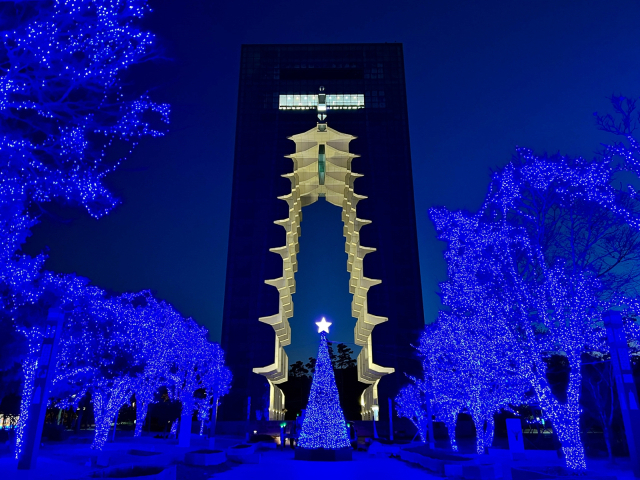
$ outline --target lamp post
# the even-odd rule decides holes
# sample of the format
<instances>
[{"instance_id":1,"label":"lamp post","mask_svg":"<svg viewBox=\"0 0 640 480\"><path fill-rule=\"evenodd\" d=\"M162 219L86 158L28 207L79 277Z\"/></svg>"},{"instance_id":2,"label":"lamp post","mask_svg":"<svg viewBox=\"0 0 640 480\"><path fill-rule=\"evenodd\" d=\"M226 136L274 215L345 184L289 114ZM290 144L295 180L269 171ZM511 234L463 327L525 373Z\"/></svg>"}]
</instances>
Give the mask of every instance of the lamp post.
<instances>
[{"instance_id":1,"label":"lamp post","mask_svg":"<svg viewBox=\"0 0 640 480\"><path fill-rule=\"evenodd\" d=\"M378 420L379 410L379 406L377 405L372 405L373 417L373 434L375 439L378 439L379 437L377 432L376 423Z\"/></svg>"},{"instance_id":2,"label":"lamp post","mask_svg":"<svg viewBox=\"0 0 640 480\"><path fill-rule=\"evenodd\" d=\"M250 431L251 411L251 398L249 395L247 402L247 411L246 426L246 430L245 441L249 442L250 436Z\"/></svg>"},{"instance_id":3,"label":"lamp post","mask_svg":"<svg viewBox=\"0 0 640 480\"><path fill-rule=\"evenodd\" d=\"M388 398L389 412L389 428L390 432L389 433L389 437L390 441L394 441L393 420L393 402L391 398Z\"/></svg>"}]
</instances>

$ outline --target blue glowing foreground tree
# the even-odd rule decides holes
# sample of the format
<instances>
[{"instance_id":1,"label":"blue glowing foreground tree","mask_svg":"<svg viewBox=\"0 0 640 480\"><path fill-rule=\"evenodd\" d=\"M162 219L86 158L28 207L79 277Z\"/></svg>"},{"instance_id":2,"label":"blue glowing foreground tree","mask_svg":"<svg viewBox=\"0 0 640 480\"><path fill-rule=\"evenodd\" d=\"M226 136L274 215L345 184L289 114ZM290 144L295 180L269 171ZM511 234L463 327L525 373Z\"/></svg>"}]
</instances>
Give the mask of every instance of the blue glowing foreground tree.
<instances>
[{"instance_id":1,"label":"blue glowing foreground tree","mask_svg":"<svg viewBox=\"0 0 640 480\"><path fill-rule=\"evenodd\" d=\"M395 398L396 407L398 416L402 418L407 418L413 423L417 430L423 443L426 443L427 439L428 422L427 420L428 412L427 405L428 399L426 396L425 391L414 384L408 384L401 388L398 394Z\"/></svg>"},{"instance_id":2,"label":"blue glowing foreground tree","mask_svg":"<svg viewBox=\"0 0 640 480\"><path fill-rule=\"evenodd\" d=\"M298 446L303 449L329 449L333 450L351 447L345 420L340 404L339 395L334 376L331 360L329 355L326 334L328 326L323 317L323 322L318 323L321 336L311 390Z\"/></svg>"},{"instance_id":3,"label":"blue glowing foreground tree","mask_svg":"<svg viewBox=\"0 0 640 480\"><path fill-rule=\"evenodd\" d=\"M155 37L142 29L141 19L149 10L146 0L86 0L64 1L45 0L36 2L8 1L0 3L0 169L0 306L8 316L18 308L37 302L39 295L46 291L41 285L49 282L42 270L44 255L32 258L19 251L50 200L83 206L95 219L107 213L118 203L104 184L104 177L115 168L142 136L162 136L168 120L169 106L152 102L145 92L122 89L123 74L131 66L156 57ZM28 340L30 357L39 349L41 325L35 320L47 318L45 313L17 326ZM107 161L106 148L117 147L121 158ZM23 398L20 432L27 421L26 402L31 400ZM27 358L25 372L32 372L34 363ZM29 392L29 377L25 374L25 392Z\"/></svg>"},{"instance_id":4,"label":"blue glowing foreground tree","mask_svg":"<svg viewBox=\"0 0 640 480\"><path fill-rule=\"evenodd\" d=\"M35 2L9 1L0 3L0 149L0 287L18 289L35 276L42 265L42 258L31 259L19 253L20 248L47 202L54 200L81 205L96 219L107 213L118 203L103 183L105 175L114 170L122 159L106 162L105 157L107 147L118 146L120 154L127 154L142 136L161 136L168 121L169 106L152 102L145 93L127 91L122 88L122 76L129 67L156 57L155 37L141 28L141 19L149 10L146 0L87 0L61 1L46 0Z\"/></svg>"},{"instance_id":5,"label":"blue glowing foreground tree","mask_svg":"<svg viewBox=\"0 0 640 480\"><path fill-rule=\"evenodd\" d=\"M168 357L166 376L169 380L167 384L170 397L181 402L182 408L180 422L180 429L179 440L180 446L189 446L190 442L192 417L195 411L203 408L207 410L215 408L221 396L226 394L229 390L231 378L230 372L224 365L224 353L218 344L209 342L207 338L208 331L189 318L181 322L180 335ZM196 392L202 393L204 398L197 398ZM206 402L199 401L206 399Z\"/></svg>"},{"instance_id":6,"label":"blue glowing foreground tree","mask_svg":"<svg viewBox=\"0 0 640 480\"><path fill-rule=\"evenodd\" d=\"M66 397L56 403L61 408L76 407L85 394L89 394L93 403L96 427L92 448L100 450L104 447L111 426L121 408L130 402L135 394L137 423L144 424L148 407L160 387L167 387L171 396L182 402L188 426L196 404L195 391L200 390L212 406L229 390L231 374L224 364L224 353L218 344L207 341L207 331L190 319L185 319L170 305L154 298L148 290L138 293L127 293L112 297L102 296L78 306L69 312L61 340L61 349L57 360L56 383L60 391L66 392ZM136 428L136 435L141 435L141 429ZM190 428L185 427L185 431L190 435Z\"/></svg>"},{"instance_id":7,"label":"blue glowing foreground tree","mask_svg":"<svg viewBox=\"0 0 640 480\"><path fill-rule=\"evenodd\" d=\"M74 398L61 404L65 408L87 393L91 395L95 419L95 432L92 448L100 450L106 442L110 428L122 406L128 403L132 395L136 378L143 374L145 365L149 360L143 347L151 331L150 325L146 324L127 294L94 301L87 311L75 310L71 314L61 342L61 350L58 360L57 383L65 380L70 386L69 391Z\"/></svg>"},{"instance_id":8,"label":"blue glowing foreground tree","mask_svg":"<svg viewBox=\"0 0 640 480\"><path fill-rule=\"evenodd\" d=\"M455 315L502 328L513 341L514 358L520 359L522 371L546 417L550 418L563 450L567 467L577 470L586 470L585 454L580 435L581 364L584 353L608 350L604 339L603 314L613 308L633 308L640 281L640 197L633 186L621 187L620 180L638 175L640 162L638 145L632 135L636 123L635 103L613 98L613 104L622 119L618 122L611 117L598 117L601 128L625 137L626 142L607 147L603 154L591 160L561 156L536 155L530 150L519 148L512 161L494 174L484 203L478 213L454 212L441 208L430 212L440 239L448 243L445 255L448 265L449 281L441 285L443 302ZM554 392L547 377L548 361L554 355L565 356L569 366L568 385L563 393Z\"/></svg>"},{"instance_id":9,"label":"blue glowing foreground tree","mask_svg":"<svg viewBox=\"0 0 640 480\"><path fill-rule=\"evenodd\" d=\"M71 275L58 275L47 272L41 272L34 280L25 284L30 288L23 288L13 298L20 298L20 302L15 302L11 313L13 326L17 332L23 335L26 341L26 349L15 359L22 364L23 381L21 391L20 416L18 421L15 448L16 457L21 452L23 444L25 431L29 417L29 408L31 401L43 344L46 334L47 327L44 321L50 309L58 307L64 311L67 318L65 328L72 312L81 312L86 315L92 310L95 303L100 301L105 293L98 288L90 285L88 279Z\"/></svg>"},{"instance_id":10,"label":"blue glowing foreground tree","mask_svg":"<svg viewBox=\"0 0 640 480\"><path fill-rule=\"evenodd\" d=\"M470 413L476 428L476 451L482 455L487 447L492 447L494 432L494 415L502 410L522 403L529 386L524 377L520 350L515 346L511 333L493 310L488 308L488 315L460 316L454 313L441 312L436 322L426 327L421 337L418 352L422 359L425 380L416 382L434 401L434 413L447 425L452 449L456 451L455 428L458 412Z\"/></svg>"},{"instance_id":11,"label":"blue glowing foreground tree","mask_svg":"<svg viewBox=\"0 0 640 480\"><path fill-rule=\"evenodd\" d=\"M529 386L522 372L522 361L510 333L495 316L460 316L454 313L440 312L438 320L425 328L417 348L423 364L424 379L409 377L412 383L404 387L395 399L399 416L409 418L419 431L422 441L426 441L428 401L433 415L447 426L452 450L457 451L455 430L458 413L465 412L470 414L476 427L477 452L481 454L492 445L494 433L494 415L500 411L522 403Z\"/></svg>"}]
</instances>

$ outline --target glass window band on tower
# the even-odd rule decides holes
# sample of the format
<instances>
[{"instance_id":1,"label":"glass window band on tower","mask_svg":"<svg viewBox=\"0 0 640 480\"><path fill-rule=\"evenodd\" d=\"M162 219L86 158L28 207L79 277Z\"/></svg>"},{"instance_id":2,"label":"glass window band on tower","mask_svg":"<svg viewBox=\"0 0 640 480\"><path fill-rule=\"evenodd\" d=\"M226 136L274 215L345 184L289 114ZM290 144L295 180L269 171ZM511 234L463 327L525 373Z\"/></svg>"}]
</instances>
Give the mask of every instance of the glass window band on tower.
<instances>
[{"instance_id":1,"label":"glass window band on tower","mask_svg":"<svg viewBox=\"0 0 640 480\"><path fill-rule=\"evenodd\" d=\"M365 103L364 94L334 94L330 95L326 95L326 104L329 109L358 109L365 108ZM304 94L296 95L285 95L281 94L279 97L279 110L288 110L295 109L297 110L312 109L316 107L318 103L318 95L308 95Z\"/></svg>"}]
</instances>

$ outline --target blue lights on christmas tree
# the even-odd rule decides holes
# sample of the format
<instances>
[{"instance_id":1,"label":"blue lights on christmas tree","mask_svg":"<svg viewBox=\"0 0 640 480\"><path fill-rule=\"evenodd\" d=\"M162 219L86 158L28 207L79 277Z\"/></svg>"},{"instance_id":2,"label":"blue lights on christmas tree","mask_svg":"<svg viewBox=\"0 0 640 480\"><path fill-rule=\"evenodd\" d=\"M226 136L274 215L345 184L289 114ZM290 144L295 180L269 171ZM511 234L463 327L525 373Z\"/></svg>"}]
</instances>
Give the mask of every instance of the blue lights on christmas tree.
<instances>
[{"instance_id":1,"label":"blue lights on christmas tree","mask_svg":"<svg viewBox=\"0 0 640 480\"><path fill-rule=\"evenodd\" d=\"M326 335L330 323L323 318L321 322L317 322L318 329L321 335L316 366L301 434L299 438L299 448L308 449L335 449L350 448L350 443L345 418L339 402L339 395L329 354Z\"/></svg>"}]
</instances>

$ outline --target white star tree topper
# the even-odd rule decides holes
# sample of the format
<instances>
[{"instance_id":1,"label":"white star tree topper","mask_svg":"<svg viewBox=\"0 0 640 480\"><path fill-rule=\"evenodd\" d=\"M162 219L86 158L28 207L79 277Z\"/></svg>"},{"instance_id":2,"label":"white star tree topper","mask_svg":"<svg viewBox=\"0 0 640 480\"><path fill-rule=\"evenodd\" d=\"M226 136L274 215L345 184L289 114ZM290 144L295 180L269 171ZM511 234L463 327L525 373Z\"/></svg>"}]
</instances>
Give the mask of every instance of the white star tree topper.
<instances>
[{"instance_id":1,"label":"white star tree topper","mask_svg":"<svg viewBox=\"0 0 640 480\"><path fill-rule=\"evenodd\" d=\"M323 316L321 322L315 322L318 327L318 333L320 333L324 332L329 333L329 326L333 324L331 322L327 322L325 318Z\"/></svg>"}]
</instances>

